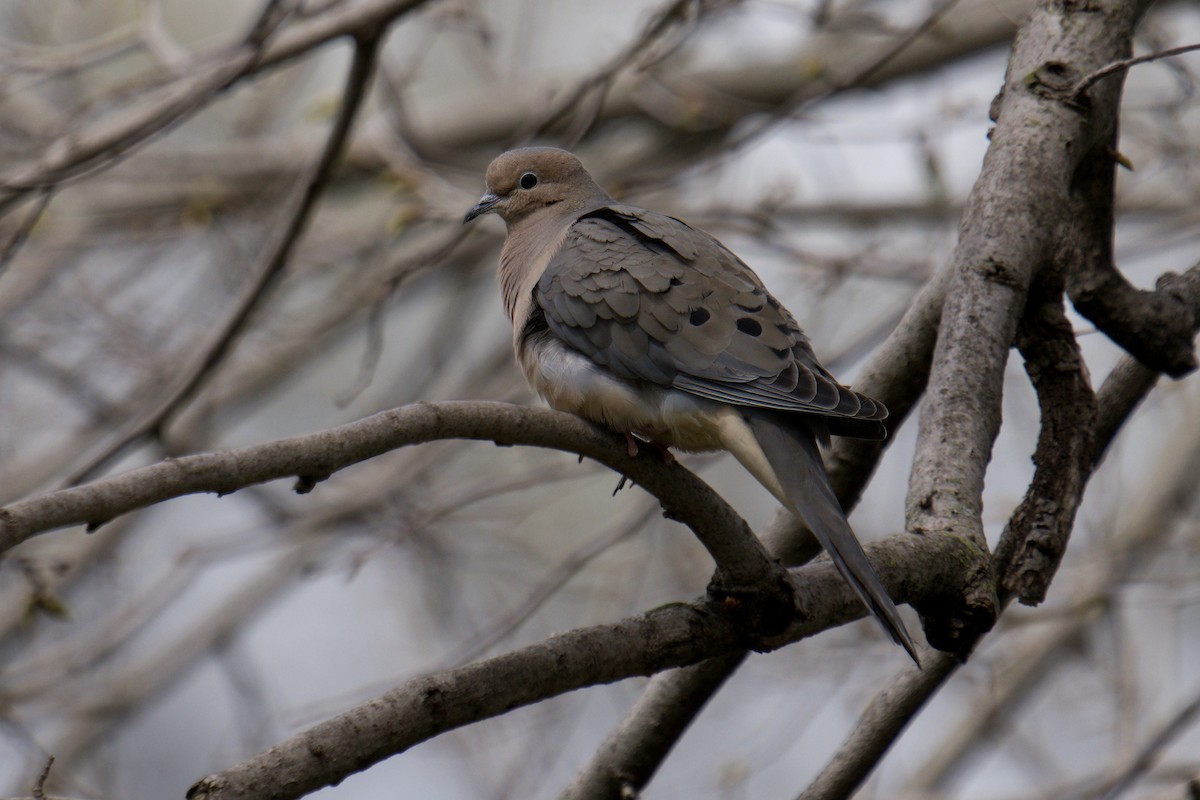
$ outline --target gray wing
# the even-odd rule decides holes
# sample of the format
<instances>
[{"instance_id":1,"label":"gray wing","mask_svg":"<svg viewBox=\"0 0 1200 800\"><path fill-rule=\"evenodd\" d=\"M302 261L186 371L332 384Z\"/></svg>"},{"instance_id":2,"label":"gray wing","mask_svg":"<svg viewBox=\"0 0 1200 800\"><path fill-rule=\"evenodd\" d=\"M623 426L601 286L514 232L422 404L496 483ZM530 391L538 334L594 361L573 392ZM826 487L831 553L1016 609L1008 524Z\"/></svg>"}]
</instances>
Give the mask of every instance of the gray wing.
<instances>
[{"instance_id":1,"label":"gray wing","mask_svg":"<svg viewBox=\"0 0 1200 800\"><path fill-rule=\"evenodd\" d=\"M590 212L575 222L533 292L550 331L580 352L620 377L673 387L706 398L734 405L831 416L831 433L882 439L885 406L841 385L818 363L809 343L790 313L768 292L752 270L714 238L678 220L631 206L609 205Z\"/></svg>"}]
</instances>

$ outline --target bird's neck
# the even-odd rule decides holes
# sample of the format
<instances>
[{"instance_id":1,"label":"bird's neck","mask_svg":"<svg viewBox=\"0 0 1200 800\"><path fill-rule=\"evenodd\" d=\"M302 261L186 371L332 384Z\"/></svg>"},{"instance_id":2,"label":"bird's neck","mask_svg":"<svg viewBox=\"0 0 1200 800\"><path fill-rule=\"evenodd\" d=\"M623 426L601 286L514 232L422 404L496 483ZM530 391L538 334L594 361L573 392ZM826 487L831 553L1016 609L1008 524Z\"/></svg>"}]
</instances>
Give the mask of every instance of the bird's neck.
<instances>
[{"instance_id":1,"label":"bird's neck","mask_svg":"<svg viewBox=\"0 0 1200 800\"><path fill-rule=\"evenodd\" d=\"M568 209L549 207L509 223L507 236L500 256L499 277L506 311L516 330L520 330L528 317L532 300L532 292L538 280L561 245L571 225L577 217L577 213Z\"/></svg>"}]
</instances>

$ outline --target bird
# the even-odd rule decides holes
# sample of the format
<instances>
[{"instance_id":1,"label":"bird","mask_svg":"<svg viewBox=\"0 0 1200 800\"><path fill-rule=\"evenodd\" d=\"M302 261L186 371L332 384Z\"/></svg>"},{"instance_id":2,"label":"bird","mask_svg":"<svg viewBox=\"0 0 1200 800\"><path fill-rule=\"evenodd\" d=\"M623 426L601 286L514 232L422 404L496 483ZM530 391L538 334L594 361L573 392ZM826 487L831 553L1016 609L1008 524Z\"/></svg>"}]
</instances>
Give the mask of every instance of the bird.
<instances>
[{"instance_id":1,"label":"bird","mask_svg":"<svg viewBox=\"0 0 1200 800\"><path fill-rule=\"evenodd\" d=\"M811 530L838 570L888 635L920 665L915 645L885 587L867 559L832 488L821 454L831 434L874 440L886 438L884 404L840 384L820 363L795 318L768 290L751 268L714 237L676 218L620 202L598 185L574 153L550 147L526 147L501 153L486 169L484 194L464 215L463 225L487 213L502 217L507 230L497 273L518 364L532 386L550 406L626 436L631 457L637 453L639 440L686 452L727 451L784 506Z\"/></svg>"}]
</instances>

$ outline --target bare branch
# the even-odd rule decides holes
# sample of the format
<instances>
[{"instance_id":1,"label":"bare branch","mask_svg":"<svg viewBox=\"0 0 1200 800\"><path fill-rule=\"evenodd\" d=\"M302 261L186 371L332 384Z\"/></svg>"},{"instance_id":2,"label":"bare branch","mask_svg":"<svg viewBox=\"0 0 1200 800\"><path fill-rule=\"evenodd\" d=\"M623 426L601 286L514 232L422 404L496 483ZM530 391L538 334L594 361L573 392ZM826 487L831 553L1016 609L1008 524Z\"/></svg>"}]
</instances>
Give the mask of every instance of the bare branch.
<instances>
[{"instance_id":1,"label":"bare branch","mask_svg":"<svg viewBox=\"0 0 1200 800\"><path fill-rule=\"evenodd\" d=\"M961 664L954 656L941 652L928 651L921 654L922 667L909 666L886 688L875 696L859 718L853 731L819 775L799 796L797 800L830 800L849 797L853 794L883 757L907 724Z\"/></svg>"},{"instance_id":2,"label":"bare branch","mask_svg":"<svg viewBox=\"0 0 1200 800\"><path fill-rule=\"evenodd\" d=\"M188 793L189 800L232 800L239 797L278 800L302 796L442 732L583 686L605 683L694 661L712 652L736 646L739 632L725 617L703 602L667 606L615 624L565 633L514 653L415 679L370 702L320 724L239 765L199 781Z\"/></svg>"},{"instance_id":3,"label":"bare branch","mask_svg":"<svg viewBox=\"0 0 1200 800\"><path fill-rule=\"evenodd\" d=\"M1099 81L1114 74L1125 72L1134 66L1180 55L1200 49L1200 44L1191 44L1166 50L1112 62L1088 74L1076 82L1070 89L1070 94L1078 99L1092 86Z\"/></svg>"},{"instance_id":4,"label":"bare branch","mask_svg":"<svg viewBox=\"0 0 1200 800\"><path fill-rule=\"evenodd\" d=\"M1176 378L1196 369L1196 356L1191 334L1200 323L1200 305L1195 300L1200 269L1181 276L1169 272L1159 277L1155 291L1137 290L1118 270L1113 252L1115 165L1118 161L1115 114L1105 114L1100 123L1105 135L1097 136L1085 150L1072 178L1067 201L1071 212L1062 228L1061 258L1066 260L1067 290L1075 308L1122 348L1149 367ZM1111 93L1119 88L1119 82L1102 87ZM1106 101L1101 89L1096 89L1097 103ZM1086 105L1094 100L1084 97Z\"/></svg>"},{"instance_id":5,"label":"bare branch","mask_svg":"<svg viewBox=\"0 0 1200 800\"><path fill-rule=\"evenodd\" d=\"M0 242L0 276L5 269L11 261L34 227L42 217L53 196L53 190L45 189L39 192L21 219L13 225L5 241Z\"/></svg>"},{"instance_id":6,"label":"bare branch","mask_svg":"<svg viewBox=\"0 0 1200 800\"><path fill-rule=\"evenodd\" d=\"M807 800L832 800L847 796L847 789L860 785L919 710L951 677L963 663L949 654L940 652L931 658L921 658L926 675L910 670L903 674L889 687L872 699L851 736L846 740L815 782L800 796ZM1099 397L1100 416L1121 416L1140 401L1141 395L1134 396L1127 385L1106 385L1107 391L1101 390ZM1053 475L1043 475L1041 479L1036 475L1031 487L1053 482ZM1052 498L1044 498L1027 495L1025 505L1050 502ZM1142 385L1140 373L1123 372L1130 377L1128 382ZM1053 463L1044 457L1039 463L1039 471L1043 472ZM1074 481L1067 481L1056 488L1072 490ZM1007 603L1008 596L1001 598L1001 611ZM1097 441L1098 446L1106 446L1108 441ZM1070 504L1070 496L1060 498ZM984 718L975 716L976 723Z\"/></svg>"},{"instance_id":7,"label":"bare branch","mask_svg":"<svg viewBox=\"0 0 1200 800\"><path fill-rule=\"evenodd\" d=\"M1060 283L1035 287L1018 331L1017 344L1038 397L1041 420L1038 442L1034 453L1035 475L1020 505L1015 510L995 552L995 567L1004 602L1010 594L1029 606L1042 602L1061 561L1074 526L1075 514L1095 464L1093 435L1098 415L1096 400L1081 353L1063 309Z\"/></svg>"},{"instance_id":8,"label":"bare branch","mask_svg":"<svg viewBox=\"0 0 1200 800\"><path fill-rule=\"evenodd\" d=\"M997 569L1004 587L1026 580L1044 590L1056 568L1074 521L1074 514L1093 465L1092 431L1096 415L1095 402L1076 343L1063 314L1060 296L1053 284L1033 297L1020 326L1019 342L1037 392L1042 413L1042 425L1034 460L1038 468L1023 501L1014 513L996 552ZM828 800L849 796L866 778L913 717L962 663L951 654L941 653L922 659L924 670L909 670L873 699L850 736L815 781L799 796L804 800ZM1012 594L1004 590L999 597L1001 611Z\"/></svg>"},{"instance_id":9,"label":"bare branch","mask_svg":"<svg viewBox=\"0 0 1200 800\"><path fill-rule=\"evenodd\" d=\"M154 92L151 100L118 118L88 131L74 132L48 147L38 163L17 167L0 176L0 215L30 190L49 188L106 162L110 163L161 131L202 107L205 100L244 77L259 59L265 36L250 36L229 53L190 75ZM254 30L272 15L273 3L268 3Z\"/></svg>"},{"instance_id":10,"label":"bare branch","mask_svg":"<svg viewBox=\"0 0 1200 800\"><path fill-rule=\"evenodd\" d=\"M582 544L574 550L558 565L529 590L523 600L514 609L480 627L483 634L468 642L445 659L443 663L449 666L459 666L482 657L491 649L508 637L570 579L590 562L619 543L629 538L646 527L658 510L651 507L628 523L613 528L602 535Z\"/></svg>"},{"instance_id":11,"label":"bare branch","mask_svg":"<svg viewBox=\"0 0 1200 800\"><path fill-rule=\"evenodd\" d=\"M264 250L254 271L255 277L243 289L240 297L212 340L204 346L188 369L176 378L175 384L156 403L129 422L103 450L74 471L66 482L72 484L85 480L108 464L129 446L148 434L161 428L191 397L229 352L284 271L332 174L334 165L344 147L358 113L367 95L375 69L380 39L377 31L372 37L356 41L353 61L348 72L341 106L320 157L297 188L289 204L284 223L277 228L275 237ZM265 31L259 31L252 38L265 39Z\"/></svg>"},{"instance_id":12,"label":"bare branch","mask_svg":"<svg viewBox=\"0 0 1200 800\"><path fill-rule=\"evenodd\" d=\"M83 131L73 131L47 148L40 161L11 169L0 176L0 216L29 190L50 186L92 170L113 165L115 160L203 107L214 96L263 69L281 63L339 36L350 34L367 41L380 35L388 22L423 5L428 0L379 0L336 6L334 10L296 24L274 36L283 19L275 17L275 2L269 2L244 41L230 51L149 94L146 101L114 118L104 120Z\"/></svg>"},{"instance_id":13,"label":"bare branch","mask_svg":"<svg viewBox=\"0 0 1200 800\"><path fill-rule=\"evenodd\" d=\"M1008 588L1018 584L1030 599L1040 599L1058 563L1084 487L1108 439L1098 439L1094 446L1087 433L1097 418L1125 418L1114 408L1098 415L1090 406L1092 400L1085 369L1057 298L1055 280L1042 286L1049 291L1030 299L1020 337L1044 417L1035 461L1038 469L1023 502L1014 515L997 551L998 570ZM995 280L1010 272L994 259L991 248L1000 245L993 233L1014 224L1027 235L1030 223L1004 219L982 222L995 214L979 207L998 192L1027 191L1029 186L1003 188L1004 180L1036 180L1019 178L1024 157L1017 153L1003 159L1004 124L1011 121L1016 109L1003 111L976 191L987 185L989 194L969 203L955 265L968 269L975 258L991 265L974 289L982 294L970 301L971 286L980 276L961 275L955 302L964 347L978 347L965 332L968 325L988 331L1005 318L982 322L988 303L1024 303L1030 275ZM919 685L897 685L895 693L885 692L873 700L863 719L869 729L857 729L806 795L806 799L845 797L847 789L858 785L920 707L954 672L957 665L944 654L929 667L940 675ZM1000 377L985 364L974 364L981 371L991 370L997 398L975 412L991 418L985 425L974 429L980 451L958 437L971 420L962 418L963 406L971 409L977 399L979 376L962 374L937 388L938 370L950 375L964 363L973 363L965 350L946 362L935 359L927 410L922 417L922 434L938 431L943 442L925 441L926 459L944 464L933 471L947 481L955 469L948 451L936 456L937 448L948 439L968 453L985 462L998 426L998 392ZM926 476L918 476L922 455L920 442L912 487L928 487L910 516L923 521L941 517L951 531L968 522L981 545L977 499L982 483L982 464L978 459L972 467L978 473L968 478L969 496L956 493L943 499L941 508L934 507L934 498L941 490ZM1042 36L1054 42L1063 28L1053 17L1059 11L1044 6L1038 14L1049 14L1052 19L1033 18L1023 30L1010 65L1010 76L1024 74L1022 47L1037 53L1054 52ZM1028 235L1017 249L1026 271L1055 257L1052 241L1038 241L1033 252L1022 251L1035 237ZM954 632L952 639L964 634L964 654L992 623L986 618L981 629ZM1005 204L1006 211L1044 209L1046 202L1027 197L1022 202ZM1126 394L1104 393L1102 407L1137 403ZM1126 47L1138 12L1128 8L1121 25ZM1105 50L1095 42L1075 56L1094 57ZM992 601L993 613L1000 613L1009 596L1006 591ZM999 163L1011 161L1007 176L994 171L993 150ZM1096 19L1091 34L1103 38L1112 32ZM1004 363L1008 339L1001 352L998 340L991 359ZM1108 96L1107 119L1115 118L1116 94ZM1039 558L1016 557L1014 552L1027 545ZM1052 110L1060 123L1072 127L1079 123ZM1046 164L1062 164L1056 153L1045 152ZM1116 434L1116 426L1098 432L1106 438ZM1016 87L1009 83L1004 94L1011 101ZM1070 182L1067 175L1051 188L1065 187ZM1121 38L1107 40L1108 47L1121 46ZM1048 558L1042 562L1037 547L1043 547ZM952 399L939 414L936 405ZM941 337L954 336L944 325ZM1013 568L1026 578L1011 578ZM985 239L972 231L977 224ZM1005 297L1015 288L1017 297ZM1046 222L1031 222L1034 229ZM959 296L969 302L959 305ZM1045 137L1044 128L1036 136Z\"/></svg>"},{"instance_id":14,"label":"bare branch","mask_svg":"<svg viewBox=\"0 0 1200 800\"><path fill-rule=\"evenodd\" d=\"M1077 71L1128 52L1135 23L1149 3L1112 3L1083 9L1042 4L1023 26L1010 59L1005 87L993 106L996 123L982 172L968 200L934 359L922 414L906 512L908 529L917 532L953 530L979 547L976 586L958 609L927 609L926 635L936 648L966 652L978 635L990 628L998 611L981 520L983 477L1000 424L1000 393L1005 366L1031 282L1057 256L1055 231L1070 224L1065 197L1081 161L1092 149L1110 144L1120 87L1114 84L1086 117L1058 99L1058 91Z\"/></svg>"},{"instance_id":15,"label":"bare branch","mask_svg":"<svg viewBox=\"0 0 1200 800\"><path fill-rule=\"evenodd\" d=\"M987 695L970 704L974 712L944 734L940 745L930 749L935 754L916 771L911 787L914 791L935 790L945 785L968 758L1005 727L1004 720L1012 716L1026 698L1055 674L1054 660L1076 650L1089 627L1109 615L1115 589L1143 572L1175 528L1172 523L1194 492L1195 476L1200 468L1200 436L1193 432L1183 445L1159 463L1147 484L1152 490L1138 498L1135 508L1105 544L1105 558L1099 559L1070 585L1066 606L1080 611L1053 618L1025 645L1008 649L997 661L992 671L1000 680L989 683ZM1099 418L1126 418L1154 384L1145 380L1146 367L1127 357L1112 373L1098 393ZM1112 427L1098 427L1096 456L1112 443Z\"/></svg>"},{"instance_id":16,"label":"bare branch","mask_svg":"<svg viewBox=\"0 0 1200 800\"><path fill-rule=\"evenodd\" d=\"M189 800L282 799L299 797L448 730L579 688L686 665L711 657L741 650L745 635L727 603L703 599L687 603L674 603L613 624L576 630L492 659L416 678L376 699L322 723L238 765L199 781L188 793ZM866 614L861 603L828 562L795 570L789 577L797 593L797 612L786 632L761 642L763 649L773 649ZM905 580L909 597L942 591L945 581L954 581L954 560L963 554L962 543L949 536L923 538L900 536L868 548L890 588ZM922 573L914 582L902 577L914 569Z\"/></svg>"},{"instance_id":17,"label":"bare branch","mask_svg":"<svg viewBox=\"0 0 1200 800\"><path fill-rule=\"evenodd\" d=\"M649 458L629 458L621 438L609 435L568 414L496 403L447 402L417 404L379 413L346 425L311 434L230 451L181 457L16 503L0 509L0 550L6 550L33 536L63 526L85 524L93 529L118 516L167 499L207 491L224 495L252 485L289 476L298 476L297 490L305 493L340 469L404 446L446 438L484 439L504 445L521 444L564 449L594 459L629 477L660 499L668 516L690 526L720 566L723 588L731 592L775 584L781 569L769 558L744 521L702 481L680 465Z\"/></svg>"},{"instance_id":18,"label":"bare branch","mask_svg":"<svg viewBox=\"0 0 1200 800\"><path fill-rule=\"evenodd\" d=\"M1193 383L1172 384L1142 421L1084 507L1079 496L1113 439L1160 376L1191 369L1200 310L1200 267L1154 277L1195 260L1188 218L1197 165L1187 125L1200 83L1183 57L1134 76L1156 82L1122 106L1123 149L1151 168L1124 176L1134 201L1112 206L1117 101L1130 60L1121 39L1141 4L1044 2L1017 39L984 176L964 207L965 153L982 146L981 73L1004 62L999 48L949 70L952 60L1010 38L1033 0L818 1L816 10L707 0L640 0L641 21L581 5L539 19L535 8L401 0L262 0L193 34L170 4L149 0L132 8L104 3L65 27L22 9L0 17L10 64L0 71L2 173L42 175L48 182L0 190L0 271L0 416L7 489L0 510L0 634L11 656L0 680L0 703L11 707L5 793L23 795L51 752L59 757L46 791L112 794L142 777L111 737L154 735L146 710L190 701L195 680L227 681L194 722L205 737L233 726L215 758L235 766L207 780L232 792L244 778L287 796L293 774L318 787L460 725L429 751L456 750L456 776L494 797L535 793L597 734L591 709L565 698L524 710L544 723L530 728L504 710L627 675L654 675L566 793L573 800L641 792L670 755L694 766L684 780L721 795L743 780L758 792L796 794L777 758L822 732L790 713L769 744L709 739L753 721L736 697L713 708L723 729L680 737L722 685L737 695L775 689L726 682L752 651L780 647L863 614L805 530L784 513L755 542L744 521L692 474L648 455L629 461L619 439L550 412L475 403L397 407L414 400L467 397L526 401L531 395L513 366L489 272L500 238L487 229L464 238L454 211L480 179L475 164L533 126L574 139L615 190L728 235L763 270L787 270L802 318L827 356L843 352L845 374L895 326L854 386L889 405L889 444L912 447L902 426L931 387L906 525L885 521L904 491L894 475L877 482L859 526L901 531L867 550L893 597L915 603L935 646L922 673L906 671L871 705L804 798L846 797L865 782L917 713L936 714L924 765L882 773L877 792L930 797L956 791L972 772L1038 751L1016 767L1042 797L1086 797L1113 786L1180 788L1196 774L1186 762L1155 766L1164 721L1195 698L1164 679L1153 691L1175 707L1151 719L1142 689L1171 671L1144 646L1175 646L1163 614L1185 617L1194 515ZM324 615L383 608L339 627L338 636L423 626L419 652L382 635L393 669L343 661L333 683L313 683L285 663L324 616L287 616L344 577ZM290 213L351 100L346 68L325 72L341 45L381 39L404 16L388 45L396 91L366 97L305 225ZM890 662L837 651L849 630L755 665L757 674L804 661L803 689L824 683L820 712L853 713ZM1084 692L1082 677L1116 687L1088 698L1112 724L1111 753L1055 751L1043 721L1050 679ZM1038 602L1052 581L1061 582L1052 608L1007 614L1001 639L980 652L963 709L927 703L1010 598ZM1094 394L1062 307L1063 285L1078 309L1128 354ZM884 444L837 439L825 463L848 511L882 462ZM143 423L130 464L184 456L48 493L109 443ZM983 495L976 495L997 421L1003 360L1015 343L1036 390L1041 427L1024 389L1004 399L1006 418ZM1164 55L1196 9L1167 3L1141 26L1139 43ZM563 629L554 647L594 647L594 665L573 649L555 683L515 687L518 666L560 667L534 640ZM709 561L680 528L656 520L659 505L694 531L718 568L705 596L602 628L575 628L701 593ZM755 520L776 506L723 460L713 480ZM459 437L588 453L602 463L453 442ZM794 113L856 81L865 87L819 118ZM603 464L648 488L609 501ZM1109 340L1078 335L1095 371L1114 358ZM991 557L978 535L1019 499ZM1036 471L1023 499L1012 494L1036 432ZM515 639L506 674L473 662ZM269 582L237 585L242 567L269 558ZM217 90L218 61L258 54ZM729 146L778 119L772 136L735 155ZM386 696L284 742L300 729L392 688ZM1065 709L1063 727L1095 721L1083 707ZM172 500L187 493L235 491L238 498ZM450 677L479 679L480 705ZM631 697L629 685L592 690L586 696ZM100 534L40 532L90 522ZM1056 577L1066 547L1088 546ZM174 764L154 781L191 782ZM944 67L900 88L887 82ZM960 252L947 263L960 215ZM600 20L608 46L584 28Z\"/></svg>"},{"instance_id":19,"label":"bare branch","mask_svg":"<svg viewBox=\"0 0 1200 800\"><path fill-rule=\"evenodd\" d=\"M572 90L558 100L529 128L529 132L516 137L518 141L544 134L587 100L588 105L571 125L561 144L565 147L574 147L598 118L606 97L618 75L629 68L641 72L670 53L682 40L681 36L694 27L705 14L721 6L720 2L708 0L671 0L666 5L654 13L637 37L591 75L577 82ZM654 46L679 29L683 31L670 46L648 58Z\"/></svg>"},{"instance_id":20,"label":"bare branch","mask_svg":"<svg viewBox=\"0 0 1200 800\"><path fill-rule=\"evenodd\" d=\"M55 760L54 756L50 756L35 782L32 791L32 797L36 800L44 800L45 796L44 788L45 784Z\"/></svg>"},{"instance_id":21,"label":"bare branch","mask_svg":"<svg viewBox=\"0 0 1200 800\"><path fill-rule=\"evenodd\" d=\"M1151 769L1166 748L1183 734L1200 713L1200 697L1197 697L1177 711L1157 729L1112 780L1099 800L1116 800L1133 786L1136 781Z\"/></svg>"},{"instance_id":22,"label":"bare branch","mask_svg":"<svg viewBox=\"0 0 1200 800\"><path fill-rule=\"evenodd\" d=\"M636 797L649 782L687 729L728 678L742 665L749 653L741 650L713 657L694 665L657 674L651 680L620 724L610 733L560 796L561 800L584 800L590 798Z\"/></svg>"}]
</instances>

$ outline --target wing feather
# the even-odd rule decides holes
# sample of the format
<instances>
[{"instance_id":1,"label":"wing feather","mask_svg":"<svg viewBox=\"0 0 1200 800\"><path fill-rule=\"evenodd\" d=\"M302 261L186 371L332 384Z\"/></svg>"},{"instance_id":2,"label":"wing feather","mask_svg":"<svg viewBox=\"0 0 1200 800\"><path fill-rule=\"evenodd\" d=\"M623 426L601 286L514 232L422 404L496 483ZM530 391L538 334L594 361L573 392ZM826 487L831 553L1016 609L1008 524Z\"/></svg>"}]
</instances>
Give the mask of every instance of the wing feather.
<instances>
[{"instance_id":1,"label":"wing feather","mask_svg":"<svg viewBox=\"0 0 1200 800\"><path fill-rule=\"evenodd\" d=\"M534 299L543 312L550 331L578 351L625 379L673 387L694 395L736 405L845 418L848 424L833 429L868 438L881 437L887 412L882 404L839 384L817 361L809 342L789 312L767 291L753 271L718 241L676 219L630 206L611 204L589 212L574 223L535 288Z\"/></svg>"}]
</instances>

